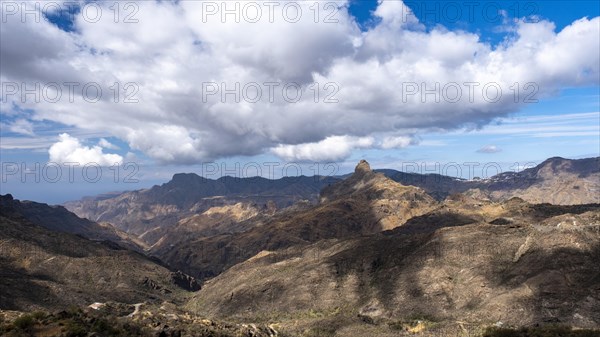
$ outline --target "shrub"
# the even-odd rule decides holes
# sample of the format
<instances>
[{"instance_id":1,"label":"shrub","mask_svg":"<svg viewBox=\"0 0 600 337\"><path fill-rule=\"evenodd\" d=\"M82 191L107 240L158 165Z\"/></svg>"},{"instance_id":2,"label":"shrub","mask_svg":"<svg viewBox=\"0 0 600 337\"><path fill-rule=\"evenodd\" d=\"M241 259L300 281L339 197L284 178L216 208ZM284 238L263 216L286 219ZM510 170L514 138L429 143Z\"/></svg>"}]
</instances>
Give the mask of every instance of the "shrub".
<instances>
[{"instance_id":1,"label":"shrub","mask_svg":"<svg viewBox=\"0 0 600 337\"><path fill-rule=\"evenodd\" d=\"M25 314L15 319L14 323L15 327L16 327L22 330L27 331L31 329L35 323L35 319L31 315Z\"/></svg>"},{"instance_id":2,"label":"shrub","mask_svg":"<svg viewBox=\"0 0 600 337\"><path fill-rule=\"evenodd\" d=\"M69 321L66 325L66 330L65 332L67 337L86 337L87 335L87 330L85 326L79 322L73 321Z\"/></svg>"},{"instance_id":3,"label":"shrub","mask_svg":"<svg viewBox=\"0 0 600 337\"><path fill-rule=\"evenodd\" d=\"M41 311L35 311L37 312L33 312L31 315L35 320L40 321L46 318L47 314Z\"/></svg>"}]
</instances>

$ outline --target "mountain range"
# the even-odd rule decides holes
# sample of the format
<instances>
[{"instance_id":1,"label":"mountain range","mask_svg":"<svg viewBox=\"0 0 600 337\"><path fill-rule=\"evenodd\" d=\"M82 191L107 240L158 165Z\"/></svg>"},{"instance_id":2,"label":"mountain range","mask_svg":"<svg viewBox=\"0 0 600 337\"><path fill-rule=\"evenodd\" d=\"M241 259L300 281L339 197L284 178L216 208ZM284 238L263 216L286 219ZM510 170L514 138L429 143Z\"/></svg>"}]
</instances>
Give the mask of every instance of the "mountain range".
<instances>
[{"instance_id":1,"label":"mountain range","mask_svg":"<svg viewBox=\"0 0 600 337\"><path fill-rule=\"evenodd\" d=\"M390 170L372 170L367 161L360 161L351 175L340 177L290 177L277 180L224 177L214 181L192 174L176 174L170 182L147 189L86 198L58 206L15 200L9 195L0 197L0 241L2 276L0 303L0 316L11 322L18 318L14 311L59 310L75 305L86 310L66 315L49 314L36 322L37 329L57 329L74 320L91 329L91 321L110 318L111 324L135 326L141 336L395 336L419 332L426 336L484 335L496 327L533 327L557 323L586 330L593 337L600 326L600 158L575 160L552 158L518 173L503 173L487 179L465 180L436 175L421 175Z\"/></svg>"}]
</instances>

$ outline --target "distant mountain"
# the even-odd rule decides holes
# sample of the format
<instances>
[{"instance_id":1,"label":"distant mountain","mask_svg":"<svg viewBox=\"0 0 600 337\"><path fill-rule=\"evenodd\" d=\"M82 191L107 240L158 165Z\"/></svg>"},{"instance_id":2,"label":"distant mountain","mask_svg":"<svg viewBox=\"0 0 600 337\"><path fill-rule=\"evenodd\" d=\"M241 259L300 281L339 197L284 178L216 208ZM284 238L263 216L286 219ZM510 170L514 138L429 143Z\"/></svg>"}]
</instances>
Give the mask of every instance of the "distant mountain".
<instances>
[{"instance_id":1,"label":"distant mountain","mask_svg":"<svg viewBox=\"0 0 600 337\"><path fill-rule=\"evenodd\" d=\"M270 208L282 209L304 200L314 203L318 202L321 189L350 176L339 177L288 177L276 180L271 180L258 177L250 178L223 177L216 180L207 179L194 174L175 174L170 182L149 189L90 197L66 203L65 207L79 216L98 222L109 222L126 232L142 237L148 244L154 244L164 236L164 229L173 226L185 218L200 214L213 207L231 206L239 203L259 209ZM518 172L505 172L483 180L467 180L435 174L407 173L389 169L374 170L403 185L420 187L440 202L453 193L465 193L479 198L500 201L518 197L532 203L577 204L600 202L600 157L574 160L555 157L547 160L535 167Z\"/></svg>"},{"instance_id":2,"label":"distant mountain","mask_svg":"<svg viewBox=\"0 0 600 337\"><path fill-rule=\"evenodd\" d=\"M397 227L409 219L430 209L436 200L440 202L456 193L461 193L482 201L504 201L516 197L532 203L577 204L600 202L600 177L599 158L575 160L551 158L537 166L517 173L507 172L486 179L473 181L438 175L422 175L385 169L372 171L366 162L359 164L355 173L344 178L302 177L271 180L256 177L243 179L224 177L217 180L207 179L194 174L177 174L167 183L149 189L101 196L68 203L65 207L81 216L98 221L107 221L143 241L151 254L165 260L171 265L200 277L212 277L231 265L266 247L277 248L329 238L373 233ZM382 199L397 201L373 208L371 202ZM218 252L220 258L205 258ZM339 225L343 219L349 220L345 225Z\"/></svg>"},{"instance_id":3,"label":"distant mountain","mask_svg":"<svg viewBox=\"0 0 600 337\"><path fill-rule=\"evenodd\" d=\"M403 185L420 187L437 200L442 201L451 194L460 193L465 191L477 185L477 182L469 181L464 179L441 175L439 174L422 174L406 172L403 172L391 169L379 169L374 171L384 174L387 177Z\"/></svg>"},{"instance_id":4,"label":"distant mountain","mask_svg":"<svg viewBox=\"0 0 600 337\"><path fill-rule=\"evenodd\" d=\"M19 310L45 309L49 310L64 309L72 305L79 306L86 306L96 302L112 301L126 303L173 300L188 290L199 290L199 284L185 274L174 272L141 254L124 248L110 241L94 241L65 232L80 222L88 227L81 233L96 233L93 224L79 220L62 208L56 208L49 212L43 204L22 203L9 196L2 196L0 207L0 297L0 309ZM40 217L35 221L47 224L42 226L30 220L33 214ZM57 227L64 215L66 228ZM43 214L49 214L48 222L43 218Z\"/></svg>"},{"instance_id":5,"label":"distant mountain","mask_svg":"<svg viewBox=\"0 0 600 337\"><path fill-rule=\"evenodd\" d=\"M317 202L321 188L339 180L338 178L322 177L289 177L273 180L258 177L246 178L223 177L216 180L207 179L194 174L175 174L172 180L165 184L148 189L122 193L112 196L102 196L98 198L89 198L66 203L65 207L79 216L98 222L110 222L126 232L140 236L150 244L154 244L161 236L150 232L173 226L183 219L203 212L213 207L220 207L233 205L240 203L260 208L283 208L305 200Z\"/></svg>"},{"instance_id":6,"label":"distant mountain","mask_svg":"<svg viewBox=\"0 0 600 337\"><path fill-rule=\"evenodd\" d=\"M465 193L482 198L498 201L508 200L513 197L518 197L533 203L547 203L564 205L594 203L600 202L600 157L574 160L556 157L546 160L538 165L519 172L504 172L486 179L472 181L435 174L425 174L407 173L389 169L377 170L393 180L405 185L417 186L422 188L439 201L454 193Z\"/></svg>"},{"instance_id":7,"label":"distant mountain","mask_svg":"<svg viewBox=\"0 0 600 337\"><path fill-rule=\"evenodd\" d=\"M574 160L555 157L546 160L535 167L526 169L518 173L512 172L501 173L471 187L466 193L473 195L487 197L493 200L506 200L514 197L518 197L533 203L548 203L560 205L568 205L590 203L600 203L600 157Z\"/></svg>"}]
</instances>

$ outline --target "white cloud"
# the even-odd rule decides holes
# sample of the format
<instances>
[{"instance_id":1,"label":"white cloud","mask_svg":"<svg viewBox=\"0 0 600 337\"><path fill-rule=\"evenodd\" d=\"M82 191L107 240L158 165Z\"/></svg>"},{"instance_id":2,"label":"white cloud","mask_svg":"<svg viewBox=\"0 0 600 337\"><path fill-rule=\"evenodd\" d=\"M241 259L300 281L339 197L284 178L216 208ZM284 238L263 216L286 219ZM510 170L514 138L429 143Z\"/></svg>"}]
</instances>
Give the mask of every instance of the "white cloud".
<instances>
[{"instance_id":1,"label":"white cloud","mask_svg":"<svg viewBox=\"0 0 600 337\"><path fill-rule=\"evenodd\" d=\"M372 137L331 136L321 141L312 143L307 143L295 145L280 145L272 149L273 153L282 158L289 161L336 161L341 160L349 156L354 149L359 148L367 148L372 146L374 142Z\"/></svg>"},{"instance_id":2,"label":"white cloud","mask_svg":"<svg viewBox=\"0 0 600 337\"><path fill-rule=\"evenodd\" d=\"M99 146L106 149L118 150L119 148L119 147L111 143L107 140L105 138L101 138L98 143L98 147Z\"/></svg>"},{"instance_id":3,"label":"white cloud","mask_svg":"<svg viewBox=\"0 0 600 337\"><path fill-rule=\"evenodd\" d=\"M271 150L278 155L311 159L325 157L319 147L329 148L333 158L348 156L356 146L340 140L379 136L368 147L403 147L406 142L395 135L414 135L431 130L452 130L482 125L521 109L527 94L536 86L525 89L526 83L534 83L538 88L536 98L554 95L564 87L598 85L600 49L599 17L577 20L558 33L551 22L515 23L506 41L495 47L483 42L477 34L440 28L424 30L402 1L380 1L374 15L382 19L367 31L361 31L348 12L346 1L341 1L333 23L323 22L327 12L323 7L317 24L309 2L299 2L304 14L297 23L283 21L282 6L277 6L271 23L263 2L264 14L258 23L228 19L224 24L220 15L203 18L203 1L141 1L135 17L139 23L115 23L113 15L103 15L98 22L89 22L76 15L75 33L64 32L46 21L20 20L20 15L8 16L1 32L2 82L49 83L79 82L74 101L70 101L67 87L58 102L28 100L23 103L19 94L10 96L6 105L35 110L35 120L48 120L122 139L133 151L140 151L160 162L183 164L236 155L255 155ZM234 102L231 94L223 104L220 94L202 98L203 82L224 83L228 86L279 81L274 100L269 100L267 87L258 103ZM402 95L415 83L419 91L434 88L439 82L440 92L447 84L458 83L463 93L457 101L449 102L454 93L451 85L438 103L433 95ZM297 82L304 86L303 99L297 103L288 103L281 93L282 85L289 82ZM102 85L103 95L98 102L88 103L81 96L81 87L90 81ZM498 84L503 93L496 102L490 102L481 92L486 83ZM134 93L138 103L125 103L125 83L135 83L126 93ZM120 83L121 95L115 104L112 88L115 82ZM472 98L464 82L480 82ZM104 13L113 13L112 2L100 2ZM334 91L338 103L325 103L324 98ZM515 83L521 86L517 104L511 87ZM336 87L325 88L325 83L335 83ZM314 100L315 92L319 93L318 104ZM328 145L338 142L341 149Z\"/></svg>"},{"instance_id":4,"label":"white cloud","mask_svg":"<svg viewBox=\"0 0 600 337\"><path fill-rule=\"evenodd\" d=\"M2 136L0 144L0 149L10 150L13 149L42 150L45 152L55 141L55 137L8 137Z\"/></svg>"},{"instance_id":5,"label":"white cloud","mask_svg":"<svg viewBox=\"0 0 600 337\"><path fill-rule=\"evenodd\" d=\"M381 148L386 149L400 148L404 148L410 145L415 144L414 140L410 137L404 136L400 136L398 137L385 137L382 142L381 144Z\"/></svg>"},{"instance_id":6,"label":"white cloud","mask_svg":"<svg viewBox=\"0 0 600 337\"><path fill-rule=\"evenodd\" d=\"M593 112L589 113L569 113L549 115L543 115L512 118L501 118L497 120L498 123L487 126L480 130L471 131L474 133L482 135L507 135L513 138L518 137L525 137L544 138L553 137L596 136L600 134L600 126L598 123L600 112Z\"/></svg>"},{"instance_id":7,"label":"white cloud","mask_svg":"<svg viewBox=\"0 0 600 337\"><path fill-rule=\"evenodd\" d=\"M35 134L33 130L33 124L30 122L24 119L19 119L15 121L14 122L7 125L10 131L20 134L30 136L35 136Z\"/></svg>"},{"instance_id":8,"label":"white cloud","mask_svg":"<svg viewBox=\"0 0 600 337\"><path fill-rule=\"evenodd\" d=\"M503 151L500 148L495 145L487 145L477 150L478 151L476 152L489 154L496 153Z\"/></svg>"},{"instance_id":9,"label":"white cloud","mask_svg":"<svg viewBox=\"0 0 600 337\"><path fill-rule=\"evenodd\" d=\"M50 161L61 164L66 163L79 163L79 165L94 164L102 166L110 166L116 163L121 164L124 158L116 154L105 154L100 146L92 146L94 147L83 146L78 139L71 136L68 134L64 133L59 136L59 141L52 145L48 151L49 155Z\"/></svg>"}]
</instances>

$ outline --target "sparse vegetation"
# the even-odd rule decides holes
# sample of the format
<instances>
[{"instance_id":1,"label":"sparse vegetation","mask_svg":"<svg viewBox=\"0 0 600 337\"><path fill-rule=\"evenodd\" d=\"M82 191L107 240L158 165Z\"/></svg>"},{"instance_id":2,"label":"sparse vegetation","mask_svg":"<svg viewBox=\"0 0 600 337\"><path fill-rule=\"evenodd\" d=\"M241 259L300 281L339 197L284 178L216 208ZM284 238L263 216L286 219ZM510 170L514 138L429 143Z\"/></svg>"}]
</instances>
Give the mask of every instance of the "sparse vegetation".
<instances>
[{"instance_id":1,"label":"sparse vegetation","mask_svg":"<svg viewBox=\"0 0 600 337\"><path fill-rule=\"evenodd\" d=\"M338 330L333 327L316 327L310 329L304 333L303 332L302 337L331 337L335 336L336 330Z\"/></svg>"},{"instance_id":2,"label":"sparse vegetation","mask_svg":"<svg viewBox=\"0 0 600 337\"><path fill-rule=\"evenodd\" d=\"M35 320L40 321L44 319L48 315L42 311L36 311L31 314L31 315Z\"/></svg>"},{"instance_id":3,"label":"sparse vegetation","mask_svg":"<svg viewBox=\"0 0 600 337\"><path fill-rule=\"evenodd\" d=\"M437 319L430 315L418 313L414 313L403 320L389 322L388 325L390 329L395 330L406 331L410 333L420 333L427 330L431 329L437 325Z\"/></svg>"},{"instance_id":4,"label":"sparse vegetation","mask_svg":"<svg viewBox=\"0 0 600 337\"><path fill-rule=\"evenodd\" d=\"M85 312L76 307L72 307L67 310L53 314L37 311L30 314L24 314L10 322L10 320L4 319L0 321L0 336L7 336L15 337L26 336L52 336L57 335L65 337L85 337L92 333L99 337L140 336L149 336L150 334L146 331L139 324L132 322L127 319L120 319L102 312Z\"/></svg>"},{"instance_id":5,"label":"sparse vegetation","mask_svg":"<svg viewBox=\"0 0 600 337\"><path fill-rule=\"evenodd\" d=\"M570 327L561 325L545 325L547 326L535 327L525 327L518 329L492 327L487 329L484 333L482 337L600 337L600 330L574 330Z\"/></svg>"}]
</instances>

